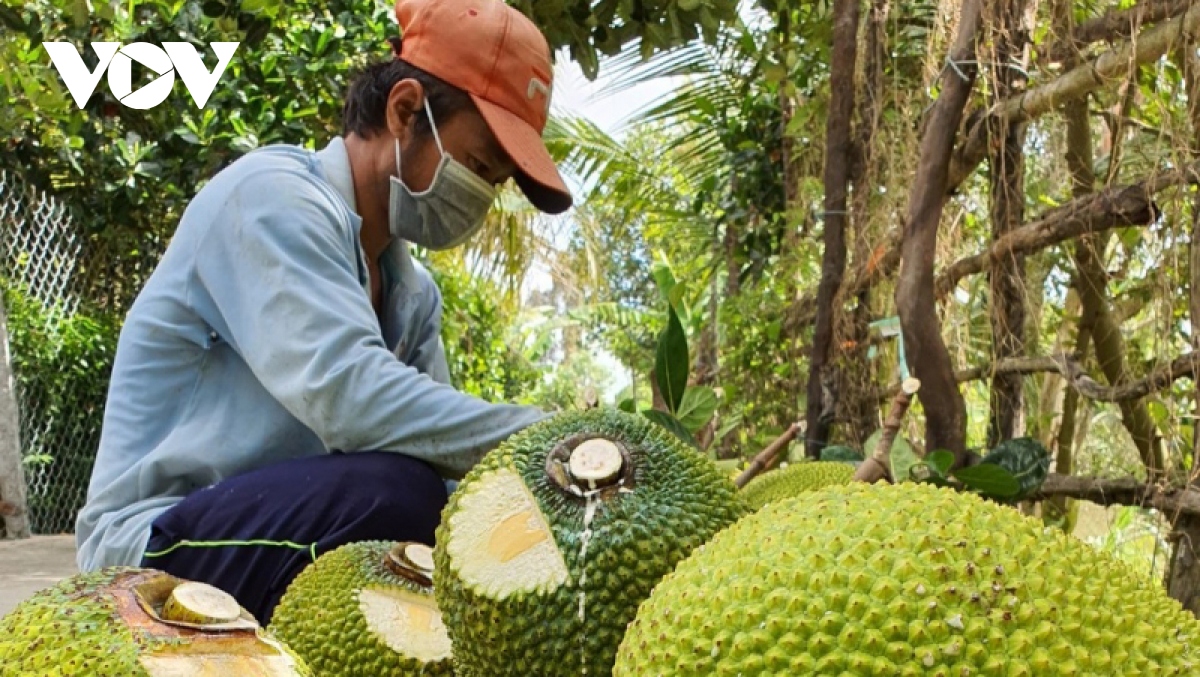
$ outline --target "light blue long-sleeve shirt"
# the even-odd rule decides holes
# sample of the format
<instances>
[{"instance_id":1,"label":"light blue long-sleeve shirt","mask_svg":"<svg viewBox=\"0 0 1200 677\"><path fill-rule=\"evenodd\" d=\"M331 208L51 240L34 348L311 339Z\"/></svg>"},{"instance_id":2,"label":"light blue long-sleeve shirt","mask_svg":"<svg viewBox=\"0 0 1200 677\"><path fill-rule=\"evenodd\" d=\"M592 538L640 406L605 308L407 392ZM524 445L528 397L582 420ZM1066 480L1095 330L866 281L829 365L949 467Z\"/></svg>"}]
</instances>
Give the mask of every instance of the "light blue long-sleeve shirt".
<instances>
[{"instance_id":1,"label":"light blue long-sleeve shirt","mask_svg":"<svg viewBox=\"0 0 1200 677\"><path fill-rule=\"evenodd\" d=\"M427 461L448 480L460 479L484 454L512 434L547 416L539 409L487 402L452 389L440 336L441 296L429 273L410 257L407 243L395 240L380 260L386 300L382 323L371 305L369 273L360 241L351 169L343 140L338 137L317 153L293 146L271 146L251 152L214 176L189 205L164 256L130 310L118 342L97 457L85 504L76 521L77 563L81 570L139 563L154 519L190 492L270 463L332 451L391 450Z\"/></svg>"}]
</instances>

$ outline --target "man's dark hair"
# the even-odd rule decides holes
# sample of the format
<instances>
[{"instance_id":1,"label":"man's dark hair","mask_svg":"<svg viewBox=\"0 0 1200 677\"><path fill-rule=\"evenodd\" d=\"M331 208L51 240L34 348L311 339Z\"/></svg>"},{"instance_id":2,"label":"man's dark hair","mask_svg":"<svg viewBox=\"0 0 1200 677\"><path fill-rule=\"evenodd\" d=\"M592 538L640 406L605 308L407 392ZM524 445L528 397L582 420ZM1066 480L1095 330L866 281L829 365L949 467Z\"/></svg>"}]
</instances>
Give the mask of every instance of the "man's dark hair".
<instances>
[{"instance_id":1,"label":"man's dark hair","mask_svg":"<svg viewBox=\"0 0 1200 677\"><path fill-rule=\"evenodd\" d=\"M395 84L405 79L414 79L422 85L433 115L439 126L459 112L475 109L474 103L466 92L398 58L392 58L370 65L355 76L348 90L343 110L343 127L345 136L351 133L368 138L386 129L386 106L389 95ZM419 138L428 135L431 130L427 115L419 114L415 120L414 131ZM393 49L399 53L400 38L392 38Z\"/></svg>"}]
</instances>

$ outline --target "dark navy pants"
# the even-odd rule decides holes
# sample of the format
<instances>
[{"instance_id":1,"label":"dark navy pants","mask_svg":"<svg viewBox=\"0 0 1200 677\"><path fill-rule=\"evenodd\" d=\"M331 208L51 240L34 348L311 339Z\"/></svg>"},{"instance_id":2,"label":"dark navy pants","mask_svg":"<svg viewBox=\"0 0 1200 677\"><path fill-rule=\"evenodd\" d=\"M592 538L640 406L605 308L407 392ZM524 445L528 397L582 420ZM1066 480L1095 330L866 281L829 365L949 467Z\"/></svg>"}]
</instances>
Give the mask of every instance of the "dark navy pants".
<instances>
[{"instance_id":1,"label":"dark navy pants","mask_svg":"<svg viewBox=\"0 0 1200 677\"><path fill-rule=\"evenodd\" d=\"M239 475L195 492L155 519L141 566L162 570L180 578L208 583L231 594L264 625L268 624L276 605L291 581L318 556L344 544L366 540L415 541L434 545L434 532L448 498L444 482L426 463L400 454L381 452L333 453L284 462Z\"/></svg>"}]
</instances>

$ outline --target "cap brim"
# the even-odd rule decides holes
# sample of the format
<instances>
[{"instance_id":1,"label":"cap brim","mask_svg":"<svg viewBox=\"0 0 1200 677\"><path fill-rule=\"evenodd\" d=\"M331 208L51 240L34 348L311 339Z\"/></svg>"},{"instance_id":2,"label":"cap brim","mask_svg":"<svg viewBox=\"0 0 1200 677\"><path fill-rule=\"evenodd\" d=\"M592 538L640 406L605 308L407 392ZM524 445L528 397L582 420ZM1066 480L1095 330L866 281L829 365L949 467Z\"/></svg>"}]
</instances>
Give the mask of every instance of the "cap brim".
<instances>
[{"instance_id":1,"label":"cap brim","mask_svg":"<svg viewBox=\"0 0 1200 677\"><path fill-rule=\"evenodd\" d=\"M475 104L502 147L519 169L514 179L533 206L546 213L557 214L567 211L573 204L572 196L547 149L543 140L536 130L516 115L495 104L472 95Z\"/></svg>"}]
</instances>

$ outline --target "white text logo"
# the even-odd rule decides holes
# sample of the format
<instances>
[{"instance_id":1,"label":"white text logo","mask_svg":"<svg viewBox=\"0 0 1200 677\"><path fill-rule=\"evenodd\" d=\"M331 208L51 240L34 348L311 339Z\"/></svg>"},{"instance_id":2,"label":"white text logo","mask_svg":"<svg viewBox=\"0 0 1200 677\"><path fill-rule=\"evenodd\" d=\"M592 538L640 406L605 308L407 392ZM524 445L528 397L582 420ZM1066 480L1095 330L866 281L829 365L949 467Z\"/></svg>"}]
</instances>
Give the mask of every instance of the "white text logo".
<instances>
[{"instance_id":1,"label":"white text logo","mask_svg":"<svg viewBox=\"0 0 1200 677\"><path fill-rule=\"evenodd\" d=\"M542 94L545 98L545 111L548 116L550 108L551 88L547 82L535 77L530 79L527 89L527 99L533 100L536 94Z\"/></svg>"},{"instance_id":2,"label":"white text logo","mask_svg":"<svg viewBox=\"0 0 1200 677\"><path fill-rule=\"evenodd\" d=\"M198 108L203 108L230 62L240 42L215 42L210 44L219 61L212 71L208 71L194 46L185 42L166 42L160 47L151 43L139 42L122 45L116 42L97 42L89 44L99 60L94 71L89 72L80 54L72 44L65 42L42 43L76 103L82 109L95 90L106 70L110 91L125 106L137 109L150 109L162 103L172 91L177 71ZM132 91L132 65L134 60L159 76L136 91Z\"/></svg>"}]
</instances>

